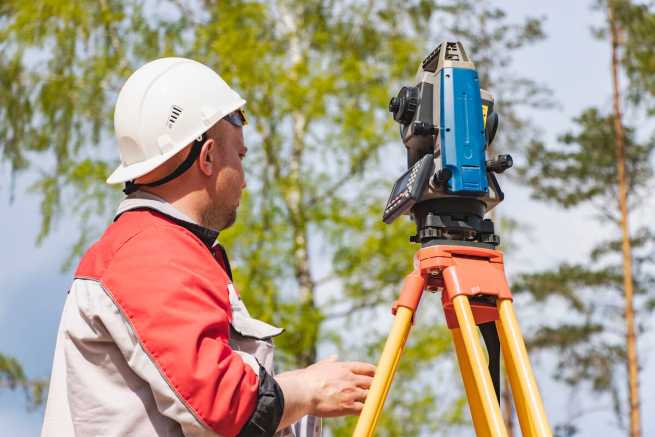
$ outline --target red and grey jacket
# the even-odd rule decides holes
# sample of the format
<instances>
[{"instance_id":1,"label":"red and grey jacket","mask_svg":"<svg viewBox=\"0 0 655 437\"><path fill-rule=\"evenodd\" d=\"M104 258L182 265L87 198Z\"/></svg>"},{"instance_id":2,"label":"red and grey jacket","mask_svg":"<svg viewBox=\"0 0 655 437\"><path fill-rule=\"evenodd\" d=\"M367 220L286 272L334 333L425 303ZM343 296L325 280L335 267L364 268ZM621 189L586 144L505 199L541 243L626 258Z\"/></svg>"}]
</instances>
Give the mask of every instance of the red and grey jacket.
<instances>
[{"instance_id":1,"label":"red and grey jacket","mask_svg":"<svg viewBox=\"0 0 655 437\"><path fill-rule=\"evenodd\" d=\"M281 333L281 329L250 317L232 284L229 263L221 246L214 243L219 233L199 226L161 199L138 191L122 202L115 220L82 258L66 300L59 330L42 436L273 436L278 426L285 406L282 391L272 376L273 350L271 338ZM320 421L305 417L302 422L277 434L281 436L320 436Z\"/></svg>"}]
</instances>

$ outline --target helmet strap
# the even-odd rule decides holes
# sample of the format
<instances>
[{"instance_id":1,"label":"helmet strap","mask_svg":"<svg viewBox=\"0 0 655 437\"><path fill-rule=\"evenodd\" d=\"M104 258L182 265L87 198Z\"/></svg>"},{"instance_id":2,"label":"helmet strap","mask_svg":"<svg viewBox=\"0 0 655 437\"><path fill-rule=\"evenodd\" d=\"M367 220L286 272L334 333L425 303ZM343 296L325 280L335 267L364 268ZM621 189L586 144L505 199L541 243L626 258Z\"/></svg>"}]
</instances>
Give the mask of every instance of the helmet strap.
<instances>
[{"instance_id":1,"label":"helmet strap","mask_svg":"<svg viewBox=\"0 0 655 437\"><path fill-rule=\"evenodd\" d=\"M204 133L195 140L190 152L184 161L170 174L156 181L142 184L137 184L132 181L126 181L123 191L126 195L128 195L136 191L141 187L153 187L162 185L176 178L186 172L196 160L200 154L201 148L205 141L205 135Z\"/></svg>"}]
</instances>

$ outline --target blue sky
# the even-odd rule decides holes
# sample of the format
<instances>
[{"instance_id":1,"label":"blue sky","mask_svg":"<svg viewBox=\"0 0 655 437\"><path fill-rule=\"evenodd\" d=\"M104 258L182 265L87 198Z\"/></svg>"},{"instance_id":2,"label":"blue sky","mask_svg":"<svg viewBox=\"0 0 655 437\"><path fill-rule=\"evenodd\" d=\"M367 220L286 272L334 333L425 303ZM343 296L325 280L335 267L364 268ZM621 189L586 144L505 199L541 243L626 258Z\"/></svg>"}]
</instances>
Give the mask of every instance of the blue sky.
<instances>
[{"instance_id":1,"label":"blue sky","mask_svg":"<svg viewBox=\"0 0 655 437\"><path fill-rule=\"evenodd\" d=\"M39 249L34 244L40 216L36 197L24 194L28 178L19 179L14 202L10 204L9 181L4 170L0 179L0 212L4 223L0 230L0 240L3 244L0 259L0 351L14 355L22 361L29 375L45 377L49 375L59 315L72 272L61 272L59 268L78 230L69 222L63 221ZM568 1L532 2L516 0L498 2L514 20L528 15L546 16L545 28L547 40L516 54L514 68L520 74L534 78L550 87L560 106L555 110L530 113L542 128L546 139L550 140L569 127L571 118L590 105L610 106L609 52L607 44L593 39L588 29L601 23L602 15L590 12L588 1ZM565 212L531 200L526 189L509 184L505 188L507 199L500 207L503 214L523 217L525 223L531 226L532 232L522 243L519 251L510 257L508 264L511 273L520 270L549 267L564 259L574 261L583 257L606 228L591 220L592 212L584 208ZM17 437L38 435L43 411L26 412L18 394L0 390L0 433ZM655 365L652 359L653 335L641 339L640 352L644 370L641 374L644 435L655 435L655 423L647 412L655 410ZM538 365L547 410L554 423L567 417L568 392L548 379L548 359ZM611 413L603 411L581 417L582 435L623 435L610 425L614 422ZM583 396L576 401L594 403Z\"/></svg>"}]
</instances>

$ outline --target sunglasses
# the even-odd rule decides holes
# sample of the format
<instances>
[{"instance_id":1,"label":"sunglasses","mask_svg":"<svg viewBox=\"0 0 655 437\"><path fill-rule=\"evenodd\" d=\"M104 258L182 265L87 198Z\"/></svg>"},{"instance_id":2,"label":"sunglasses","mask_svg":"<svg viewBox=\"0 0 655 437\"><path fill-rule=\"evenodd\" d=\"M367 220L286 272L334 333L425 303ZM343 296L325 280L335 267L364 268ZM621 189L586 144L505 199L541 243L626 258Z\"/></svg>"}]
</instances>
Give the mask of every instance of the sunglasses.
<instances>
[{"instance_id":1,"label":"sunglasses","mask_svg":"<svg viewBox=\"0 0 655 437\"><path fill-rule=\"evenodd\" d=\"M240 108L230 113L223 118L224 119L233 125L237 127L242 127L247 125L248 123L245 113L243 109Z\"/></svg>"}]
</instances>

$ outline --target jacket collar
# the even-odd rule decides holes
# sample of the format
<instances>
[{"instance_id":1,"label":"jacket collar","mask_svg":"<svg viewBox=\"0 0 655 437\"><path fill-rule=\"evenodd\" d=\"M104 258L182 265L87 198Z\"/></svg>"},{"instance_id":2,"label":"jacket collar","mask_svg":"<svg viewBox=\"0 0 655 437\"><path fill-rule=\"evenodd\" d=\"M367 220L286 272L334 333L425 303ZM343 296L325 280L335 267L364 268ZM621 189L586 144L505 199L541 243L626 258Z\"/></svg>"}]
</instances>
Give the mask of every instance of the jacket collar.
<instances>
[{"instance_id":1,"label":"jacket collar","mask_svg":"<svg viewBox=\"0 0 655 437\"><path fill-rule=\"evenodd\" d=\"M219 235L219 231L204 227L194 221L188 216L160 197L144 191L136 191L128 196L120 203L113 220L115 220L123 213L132 210L153 210L163 214L173 221L191 232L197 237L210 249L214 246Z\"/></svg>"}]
</instances>

